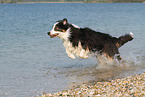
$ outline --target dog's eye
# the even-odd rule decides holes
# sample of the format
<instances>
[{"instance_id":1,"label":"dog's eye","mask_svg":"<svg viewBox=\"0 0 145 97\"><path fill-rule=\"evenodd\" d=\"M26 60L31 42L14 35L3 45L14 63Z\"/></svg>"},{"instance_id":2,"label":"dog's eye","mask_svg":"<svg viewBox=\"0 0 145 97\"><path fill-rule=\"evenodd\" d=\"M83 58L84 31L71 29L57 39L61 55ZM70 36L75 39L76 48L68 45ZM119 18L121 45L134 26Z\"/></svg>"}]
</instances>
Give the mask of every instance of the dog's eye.
<instances>
[{"instance_id":1,"label":"dog's eye","mask_svg":"<svg viewBox=\"0 0 145 97\"><path fill-rule=\"evenodd\" d=\"M56 26L54 30L57 31L63 32L63 30Z\"/></svg>"},{"instance_id":2,"label":"dog's eye","mask_svg":"<svg viewBox=\"0 0 145 97\"><path fill-rule=\"evenodd\" d=\"M59 30L59 29L56 25L55 30Z\"/></svg>"}]
</instances>

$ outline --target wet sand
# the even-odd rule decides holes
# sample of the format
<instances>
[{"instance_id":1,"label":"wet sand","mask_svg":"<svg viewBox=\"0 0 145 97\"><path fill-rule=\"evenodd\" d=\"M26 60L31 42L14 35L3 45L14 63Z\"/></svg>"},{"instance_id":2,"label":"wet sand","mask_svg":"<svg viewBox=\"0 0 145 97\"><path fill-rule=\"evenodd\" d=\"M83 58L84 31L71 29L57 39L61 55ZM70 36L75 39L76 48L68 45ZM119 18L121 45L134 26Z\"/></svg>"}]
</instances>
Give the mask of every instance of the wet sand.
<instances>
[{"instance_id":1,"label":"wet sand","mask_svg":"<svg viewBox=\"0 0 145 97\"><path fill-rule=\"evenodd\" d=\"M93 85L87 84L83 84L76 87L74 89L66 90L59 92L51 94L52 93L43 93L40 97L61 97L59 96L64 97L89 97L87 96L94 97L98 96L113 97L145 97L145 71L144 73L138 74L123 78L115 78L115 79L108 81L110 80L102 81L95 81ZM40 96L37 96L35 97L39 97ZM104 77L105 79L105 76Z\"/></svg>"}]
</instances>

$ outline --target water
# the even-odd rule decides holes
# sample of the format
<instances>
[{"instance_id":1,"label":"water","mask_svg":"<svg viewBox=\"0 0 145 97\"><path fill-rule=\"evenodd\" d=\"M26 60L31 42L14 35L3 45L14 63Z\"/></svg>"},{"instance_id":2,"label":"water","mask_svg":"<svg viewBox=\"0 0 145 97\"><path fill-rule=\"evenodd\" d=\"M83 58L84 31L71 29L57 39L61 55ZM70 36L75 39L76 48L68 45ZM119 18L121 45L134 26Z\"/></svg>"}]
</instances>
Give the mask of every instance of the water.
<instances>
[{"instance_id":1,"label":"water","mask_svg":"<svg viewBox=\"0 0 145 97\"><path fill-rule=\"evenodd\" d=\"M83 83L88 83L92 84L98 81L104 81L136 74L140 73L145 72L145 33L145 29L144 22L145 24L144 12L145 8L144 4L139 3L107 4L76 4L74 3L66 4L60 4L0 4L0 97L31 97L42 94L40 92L47 92L52 93L60 91L66 89L72 88L73 85L76 86ZM135 37L133 41L129 42L119 49L122 57L126 62L124 64L113 64L113 66L105 66L109 68L100 67L98 63L95 58L92 57L88 59L81 59L79 58L75 60L68 58L66 54L61 40L57 38L50 39L46 32L50 31L54 22L58 20L63 18L67 18L69 22L77 25L81 27L89 27L95 30L105 32L117 37L126 33L133 32Z\"/></svg>"}]
</instances>

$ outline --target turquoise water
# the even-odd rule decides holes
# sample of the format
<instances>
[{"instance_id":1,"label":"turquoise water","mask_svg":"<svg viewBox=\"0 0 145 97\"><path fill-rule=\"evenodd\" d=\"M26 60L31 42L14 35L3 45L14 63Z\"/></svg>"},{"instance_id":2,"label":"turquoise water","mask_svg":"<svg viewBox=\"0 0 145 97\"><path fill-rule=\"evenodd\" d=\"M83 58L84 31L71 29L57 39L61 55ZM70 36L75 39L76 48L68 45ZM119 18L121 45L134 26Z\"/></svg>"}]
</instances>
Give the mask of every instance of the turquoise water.
<instances>
[{"instance_id":1,"label":"turquoise water","mask_svg":"<svg viewBox=\"0 0 145 97\"><path fill-rule=\"evenodd\" d=\"M31 97L42 94L40 92L47 92L51 93L71 88L75 85L88 82L92 83L99 80L100 81L111 79L118 77L123 77L128 76L134 74L145 72L145 67L142 65L145 65L145 20L145 4L139 3L132 3L100 4L78 4L74 3L66 4L68 3L56 4L41 4L0 4L0 97ZM69 22L77 25L81 27L89 27L95 30L105 32L117 37L130 32L133 32L135 37L133 41L129 42L120 48L120 52L123 59L126 61L127 67L119 67L118 64L113 64L117 67L112 66L109 70L104 68L100 68L96 59L92 57L88 59L81 59L79 58L75 60L68 58L65 52L65 50L60 39L56 38L51 39L46 33L51 30L53 24L58 20L62 19L67 18Z\"/></svg>"}]
</instances>

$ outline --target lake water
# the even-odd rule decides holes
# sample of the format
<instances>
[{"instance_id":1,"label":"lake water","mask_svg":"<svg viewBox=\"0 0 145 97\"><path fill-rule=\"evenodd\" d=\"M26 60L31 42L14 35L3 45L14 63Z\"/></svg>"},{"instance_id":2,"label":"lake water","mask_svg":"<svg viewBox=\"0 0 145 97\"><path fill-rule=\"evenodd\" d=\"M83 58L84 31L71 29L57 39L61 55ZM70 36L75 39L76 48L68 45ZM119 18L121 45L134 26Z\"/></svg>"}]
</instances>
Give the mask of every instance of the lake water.
<instances>
[{"instance_id":1,"label":"lake water","mask_svg":"<svg viewBox=\"0 0 145 97\"><path fill-rule=\"evenodd\" d=\"M74 3L46 4L41 4L0 4L0 97L31 97L39 95L43 92L52 93L67 89L74 88L72 87L83 83L87 83L92 84L98 81L103 81L110 80L115 78L124 77L140 73L145 72L145 11L145 4L139 3L134 3L98 4L78 4ZM62 19L67 18L69 22L77 25L81 27L89 27L97 31L100 31L108 33L113 36L119 37L120 36L133 31L135 37L133 41L129 42L120 48L120 53L122 57L125 61L125 66L120 66L124 64L115 64L112 66L105 66L110 68L100 67L99 64L95 58L91 57L88 59L84 59L78 58L74 60L67 57L65 50L60 39L56 38L50 38L46 33L51 30L54 23L58 20Z\"/></svg>"}]
</instances>

